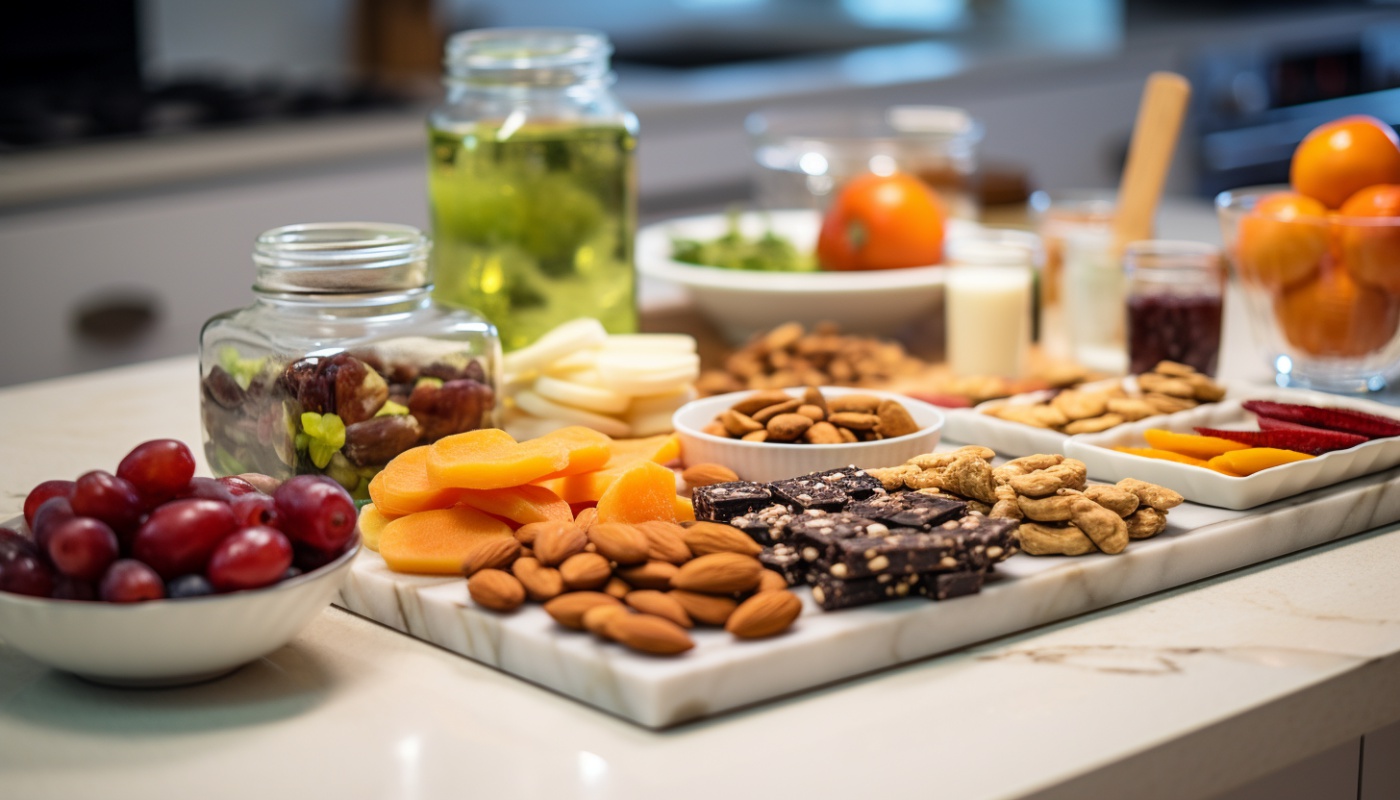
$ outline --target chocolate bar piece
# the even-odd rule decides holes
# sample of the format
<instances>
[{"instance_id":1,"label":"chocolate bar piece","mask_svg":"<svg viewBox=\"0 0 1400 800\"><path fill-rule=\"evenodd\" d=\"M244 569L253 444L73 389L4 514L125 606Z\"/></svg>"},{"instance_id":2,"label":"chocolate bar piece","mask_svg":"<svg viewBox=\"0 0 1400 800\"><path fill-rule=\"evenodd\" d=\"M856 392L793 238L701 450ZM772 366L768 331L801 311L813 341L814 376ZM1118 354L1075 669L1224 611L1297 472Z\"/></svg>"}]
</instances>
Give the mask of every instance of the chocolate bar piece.
<instances>
[{"instance_id":1,"label":"chocolate bar piece","mask_svg":"<svg viewBox=\"0 0 1400 800\"><path fill-rule=\"evenodd\" d=\"M935 600L944 600L966 595L979 593L985 579L985 573L981 571L959 571L928 576L922 585L923 594Z\"/></svg>"},{"instance_id":2,"label":"chocolate bar piece","mask_svg":"<svg viewBox=\"0 0 1400 800\"><path fill-rule=\"evenodd\" d=\"M848 512L884 523L892 527L907 527L929 529L944 522L964 516L967 509L967 502L947 496L914 492L902 492L872 497L866 500L853 503L846 508Z\"/></svg>"},{"instance_id":3,"label":"chocolate bar piece","mask_svg":"<svg viewBox=\"0 0 1400 800\"><path fill-rule=\"evenodd\" d=\"M865 536L832 540L827 547L822 565L834 578L852 579L887 574L902 575L957 569L962 565L957 557L963 548L957 537L936 532L932 533L906 528L898 528L883 536Z\"/></svg>"},{"instance_id":4,"label":"chocolate bar piece","mask_svg":"<svg viewBox=\"0 0 1400 800\"><path fill-rule=\"evenodd\" d=\"M780 543L766 548L758 556L759 560L766 568L779 572L792 586L806 584L810 566L804 562L796 548L788 544Z\"/></svg>"},{"instance_id":5,"label":"chocolate bar piece","mask_svg":"<svg viewBox=\"0 0 1400 800\"><path fill-rule=\"evenodd\" d=\"M834 542L844 539L883 536L891 531L885 524L844 512L828 513L818 510L813 510L794 517L788 525L789 539L807 562L827 562L835 556Z\"/></svg>"},{"instance_id":6,"label":"chocolate bar piece","mask_svg":"<svg viewBox=\"0 0 1400 800\"><path fill-rule=\"evenodd\" d=\"M730 525L743 531L761 545L771 545L786 538L788 525L794 517L792 509L780 504L774 504L765 508L738 516L729 521Z\"/></svg>"},{"instance_id":7,"label":"chocolate bar piece","mask_svg":"<svg viewBox=\"0 0 1400 800\"><path fill-rule=\"evenodd\" d=\"M805 510L818 509L828 511L840 511L850 500L850 496L839 487L808 477L804 477L771 482L768 486L775 500Z\"/></svg>"},{"instance_id":8,"label":"chocolate bar piece","mask_svg":"<svg viewBox=\"0 0 1400 800\"><path fill-rule=\"evenodd\" d=\"M880 481L853 465L840 469L817 472L802 476L797 480L817 480L842 490L854 500L861 500L878 495L883 495L885 491Z\"/></svg>"},{"instance_id":9,"label":"chocolate bar piece","mask_svg":"<svg viewBox=\"0 0 1400 800\"><path fill-rule=\"evenodd\" d=\"M965 565L963 569L975 571L985 571L1016 552L1014 533L1019 526L1019 521L991 518L974 513L960 519L948 521L933 529L932 533L946 535L956 539L960 544L957 560Z\"/></svg>"},{"instance_id":10,"label":"chocolate bar piece","mask_svg":"<svg viewBox=\"0 0 1400 800\"><path fill-rule=\"evenodd\" d=\"M693 496L694 508L698 520L728 523L733 518L771 505L773 501L772 496L768 488L761 484L743 481L737 481L694 488Z\"/></svg>"},{"instance_id":11,"label":"chocolate bar piece","mask_svg":"<svg viewBox=\"0 0 1400 800\"><path fill-rule=\"evenodd\" d=\"M921 589L924 582L923 576L917 574L904 576L883 575L870 578L845 580L823 573L814 576L812 583L812 598L823 609L829 611L888 601L921 594Z\"/></svg>"}]
</instances>

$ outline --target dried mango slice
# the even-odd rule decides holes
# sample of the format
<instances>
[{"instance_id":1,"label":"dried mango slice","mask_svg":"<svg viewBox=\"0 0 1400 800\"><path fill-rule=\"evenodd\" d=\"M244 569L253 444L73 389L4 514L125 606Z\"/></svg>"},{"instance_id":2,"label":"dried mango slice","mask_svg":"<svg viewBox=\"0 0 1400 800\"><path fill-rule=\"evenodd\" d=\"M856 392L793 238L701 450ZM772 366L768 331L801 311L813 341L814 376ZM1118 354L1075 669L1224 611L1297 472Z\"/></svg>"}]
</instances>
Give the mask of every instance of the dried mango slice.
<instances>
[{"instance_id":1,"label":"dried mango slice","mask_svg":"<svg viewBox=\"0 0 1400 800\"><path fill-rule=\"evenodd\" d=\"M1227 439L1216 437L1174 432L1162 429L1150 429L1144 432L1144 437L1151 447L1160 450L1168 451L1203 460L1234 450L1246 449L1248 445Z\"/></svg>"},{"instance_id":2,"label":"dried mango slice","mask_svg":"<svg viewBox=\"0 0 1400 800\"><path fill-rule=\"evenodd\" d=\"M1246 476L1267 469L1285 464L1314 458L1314 456L1294 451L1267 447L1261 447L1229 452L1211 459L1210 464Z\"/></svg>"},{"instance_id":3,"label":"dried mango slice","mask_svg":"<svg viewBox=\"0 0 1400 800\"><path fill-rule=\"evenodd\" d=\"M1115 451L1148 458L1152 458L1195 466L1204 467L1208 466L1206 460L1162 449L1125 447L1113 447Z\"/></svg>"}]
</instances>

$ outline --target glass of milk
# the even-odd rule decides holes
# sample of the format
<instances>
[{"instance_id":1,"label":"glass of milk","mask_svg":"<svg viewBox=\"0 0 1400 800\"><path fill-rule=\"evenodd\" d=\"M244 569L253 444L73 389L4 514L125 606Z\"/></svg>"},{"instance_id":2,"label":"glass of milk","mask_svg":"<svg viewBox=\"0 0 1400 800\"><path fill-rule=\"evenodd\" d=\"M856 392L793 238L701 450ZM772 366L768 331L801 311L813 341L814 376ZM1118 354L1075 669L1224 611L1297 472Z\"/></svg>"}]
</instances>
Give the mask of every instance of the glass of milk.
<instances>
[{"instance_id":1,"label":"glass of milk","mask_svg":"<svg viewBox=\"0 0 1400 800\"><path fill-rule=\"evenodd\" d=\"M1042 252L1039 237L1019 230L985 228L965 237L948 241L944 255L949 266L945 286L946 359L955 374L1018 377L1024 373L1031 339L1032 289Z\"/></svg>"},{"instance_id":2,"label":"glass of milk","mask_svg":"<svg viewBox=\"0 0 1400 800\"><path fill-rule=\"evenodd\" d=\"M1128 366L1126 339L1126 281L1120 257L1114 252L1112 231L1108 229L1086 229L1076 231L1066 238L1064 245L1064 311L1072 357L1088 369L1113 374L1124 374Z\"/></svg>"}]
</instances>

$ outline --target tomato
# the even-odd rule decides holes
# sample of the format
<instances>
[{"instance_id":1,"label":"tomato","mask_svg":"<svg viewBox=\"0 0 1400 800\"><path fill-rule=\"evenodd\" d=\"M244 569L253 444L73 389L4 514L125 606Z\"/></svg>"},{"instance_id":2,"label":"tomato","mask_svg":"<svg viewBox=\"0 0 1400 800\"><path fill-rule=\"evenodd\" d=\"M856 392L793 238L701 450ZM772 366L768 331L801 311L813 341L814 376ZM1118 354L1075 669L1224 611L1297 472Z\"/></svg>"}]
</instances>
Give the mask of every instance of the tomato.
<instances>
[{"instance_id":1,"label":"tomato","mask_svg":"<svg viewBox=\"0 0 1400 800\"><path fill-rule=\"evenodd\" d=\"M897 172L887 175L868 173L853 178L843 187L824 217L817 245L817 259L824 270L865 270L903 268L933 265L941 261L946 216L942 203L932 189L914 176Z\"/></svg>"},{"instance_id":2,"label":"tomato","mask_svg":"<svg viewBox=\"0 0 1400 800\"><path fill-rule=\"evenodd\" d=\"M1355 115L1338 119L1320 126L1311 131L1294 152L1290 168L1290 182L1296 191L1320 201L1330 208L1338 208L1354 193L1371 185L1400 183L1400 144L1394 131L1382 121L1366 115Z\"/></svg>"},{"instance_id":3,"label":"tomato","mask_svg":"<svg viewBox=\"0 0 1400 800\"><path fill-rule=\"evenodd\" d=\"M1253 209L1240 220L1236 245L1236 258L1241 276L1245 281L1271 289L1281 289L1309 279L1317 272L1328 249L1327 209L1318 201L1292 192L1278 192L1262 196Z\"/></svg>"},{"instance_id":4,"label":"tomato","mask_svg":"<svg viewBox=\"0 0 1400 800\"><path fill-rule=\"evenodd\" d=\"M1333 224L1340 237L1343 265L1358 280L1400 296L1400 184L1378 184L1358 191L1343 204Z\"/></svg>"},{"instance_id":5,"label":"tomato","mask_svg":"<svg viewBox=\"0 0 1400 800\"><path fill-rule=\"evenodd\" d=\"M1358 357L1372 353L1386 346L1400 327L1400 302L1384 292L1354 281L1345 271L1338 270L1323 273L1308 282L1287 291L1275 302L1275 314L1286 339L1291 345L1312 356Z\"/></svg>"}]
</instances>

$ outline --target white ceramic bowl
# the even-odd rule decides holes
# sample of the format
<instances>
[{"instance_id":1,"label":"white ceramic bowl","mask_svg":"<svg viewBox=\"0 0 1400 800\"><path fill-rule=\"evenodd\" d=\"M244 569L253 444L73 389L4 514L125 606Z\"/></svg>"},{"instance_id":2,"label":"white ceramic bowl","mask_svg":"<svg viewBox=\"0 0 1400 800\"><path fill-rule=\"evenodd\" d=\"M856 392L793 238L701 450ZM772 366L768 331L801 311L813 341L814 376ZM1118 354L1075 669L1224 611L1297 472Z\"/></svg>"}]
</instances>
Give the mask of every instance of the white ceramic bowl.
<instances>
[{"instance_id":1,"label":"white ceramic bowl","mask_svg":"<svg viewBox=\"0 0 1400 800\"><path fill-rule=\"evenodd\" d=\"M358 538L353 547L328 565L264 589L201 597L122 604L45 599L0 592L0 640L40 662L97 682L125 686L172 686L212 679L278 649L292 639L333 600L342 585L359 548Z\"/></svg>"},{"instance_id":2,"label":"white ceramic bowl","mask_svg":"<svg viewBox=\"0 0 1400 800\"><path fill-rule=\"evenodd\" d=\"M835 469L851 465L863 468L878 468L898 465L917 455L932 452L938 443L945 417L937 407L899 394L858 388L820 387L827 398L856 393L894 399L904 405L920 428L917 432L900 437L875 441L829 445L766 443L750 442L711 435L700 430L722 412L754 392L746 391L714 396L694 401L680 408L673 417L673 424L681 442L681 457L684 464L716 463L728 466L744 480L764 482L794 477L821 470ZM805 388L786 390L795 397L801 396Z\"/></svg>"},{"instance_id":3,"label":"white ceramic bowl","mask_svg":"<svg viewBox=\"0 0 1400 800\"><path fill-rule=\"evenodd\" d=\"M672 259L673 238L713 239L727 232L728 216L721 213L672 220L647 226L637 233L636 266L643 275L685 287L698 307L731 342L740 343L753 334L792 320L810 327L824 321L836 322L845 332L884 335L893 333L921 316L936 312L943 290L945 268L938 266L852 272L761 272L692 265ZM799 250L814 251L822 220L815 210L781 210L768 212L751 212L740 215L740 229L748 236L761 236L771 222L774 231L790 240ZM952 239L969 234L977 225L962 220L948 220L947 237Z\"/></svg>"}]
</instances>

